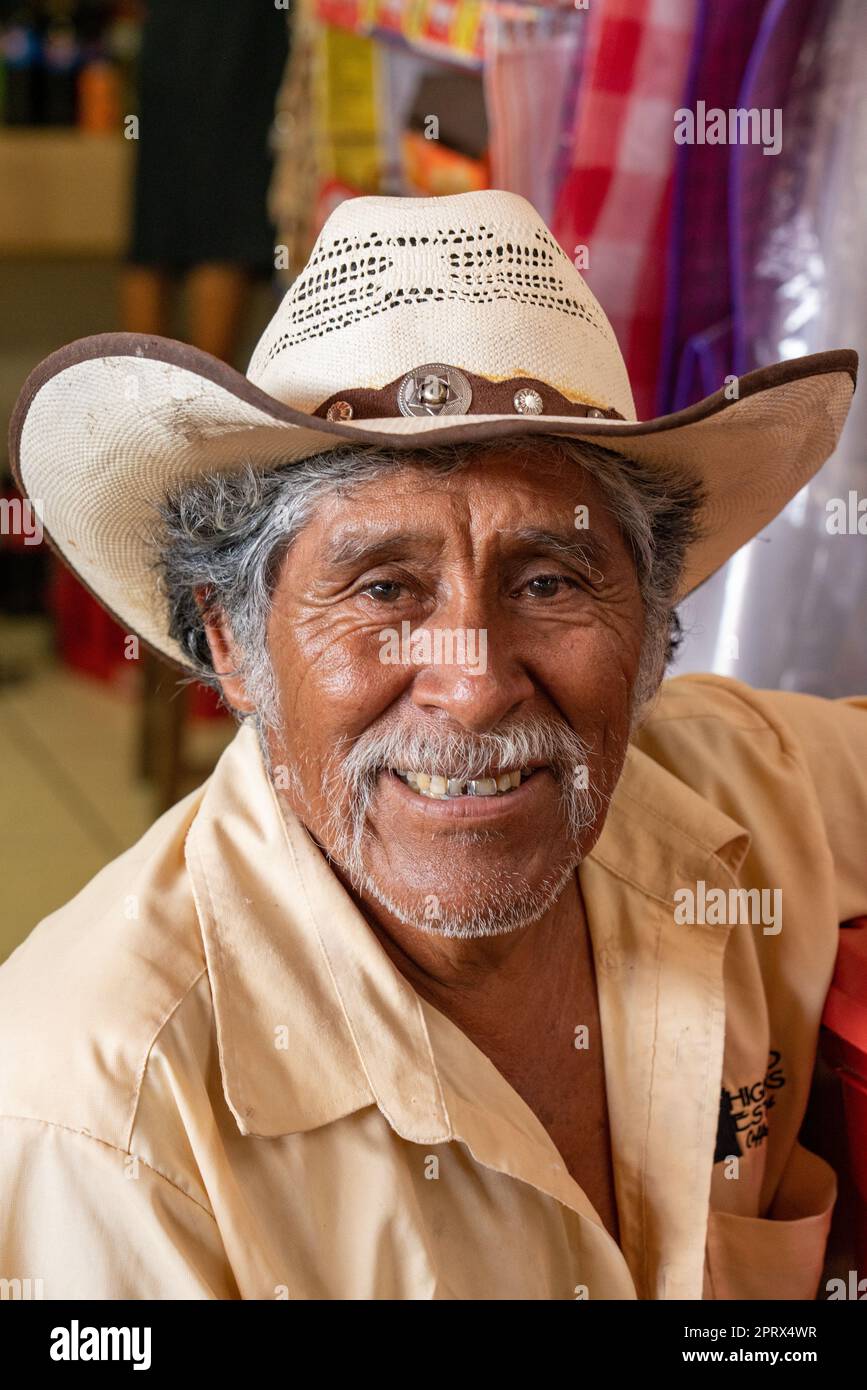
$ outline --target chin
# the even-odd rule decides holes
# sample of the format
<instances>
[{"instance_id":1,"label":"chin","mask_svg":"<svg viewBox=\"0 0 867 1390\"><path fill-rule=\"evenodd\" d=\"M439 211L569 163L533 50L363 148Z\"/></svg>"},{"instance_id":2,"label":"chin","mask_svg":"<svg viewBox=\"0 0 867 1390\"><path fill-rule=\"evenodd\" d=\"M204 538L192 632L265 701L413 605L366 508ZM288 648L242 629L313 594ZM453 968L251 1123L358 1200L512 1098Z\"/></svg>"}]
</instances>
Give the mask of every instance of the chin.
<instances>
[{"instance_id":1,"label":"chin","mask_svg":"<svg viewBox=\"0 0 867 1390\"><path fill-rule=\"evenodd\" d=\"M454 896L434 893L422 894L415 888L409 892L392 883L385 883L367 871L358 887L363 895L376 901L401 923L430 934L450 938L477 938L503 935L518 931L536 922L555 904L577 869L578 857L570 857L542 879L530 883L514 872L488 887L476 876L466 893Z\"/></svg>"}]
</instances>

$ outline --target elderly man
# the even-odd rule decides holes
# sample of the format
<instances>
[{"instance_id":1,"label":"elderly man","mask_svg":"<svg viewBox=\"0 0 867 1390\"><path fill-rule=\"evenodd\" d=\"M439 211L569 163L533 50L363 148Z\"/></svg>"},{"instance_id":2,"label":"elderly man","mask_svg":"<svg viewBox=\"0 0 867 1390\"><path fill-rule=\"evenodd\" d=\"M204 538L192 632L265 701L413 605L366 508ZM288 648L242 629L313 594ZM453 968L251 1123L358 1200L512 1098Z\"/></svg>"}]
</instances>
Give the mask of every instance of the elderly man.
<instances>
[{"instance_id":1,"label":"elderly man","mask_svg":"<svg viewBox=\"0 0 867 1390\"><path fill-rule=\"evenodd\" d=\"M816 1297L836 1189L834 1170L799 1142L840 922L867 910L867 702L761 692L715 676L660 681L679 634L674 606L783 506L832 452L851 398L856 357L843 349L762 369L677 416L637 423L622 358L601 308L528 202L491 191L438 199L357 198L336 209L258 347L247 377L171 340L105 334L62 349L31 375L12 421L12 452L23 491L41 504L50 540L130 633L219 688L242 725L211 778L30 936L2 969L1 1275L42 1278L46 1298L661 1299Z\"/></svg>"}]
</instances>

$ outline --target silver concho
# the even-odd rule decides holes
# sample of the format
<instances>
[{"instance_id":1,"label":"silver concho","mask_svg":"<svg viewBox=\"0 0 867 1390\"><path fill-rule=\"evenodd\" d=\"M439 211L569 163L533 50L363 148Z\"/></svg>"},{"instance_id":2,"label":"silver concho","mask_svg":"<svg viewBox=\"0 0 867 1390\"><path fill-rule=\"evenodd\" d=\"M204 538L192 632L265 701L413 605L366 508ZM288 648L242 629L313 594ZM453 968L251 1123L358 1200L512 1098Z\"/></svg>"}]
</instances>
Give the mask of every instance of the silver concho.
<instances>
[{"instance_id":1,"label":"silver concho","mask_svg":"<svg viewBox=\"0 0 867 1390\"><path fill-rule=\"evenodd\" d=\"M466 376L457 368L441 363L428 363L413 369L404 376L399 384L397 396L399 409L404 416L437 416L443 414L466 414L472 400L472 389Z\"/></svg>"},{"instance_id":2,"label":"silver concho","mask_svg":"<svg viewBox=\"0 0 867 1390\"><path fill-rule=\"evenodd\" d=\"M537 415L544 412L544 403L540 394L532 388L522 388L515 393L513 399L513 406L517 413L524 414Z\"/></svg>"}]
</instances>

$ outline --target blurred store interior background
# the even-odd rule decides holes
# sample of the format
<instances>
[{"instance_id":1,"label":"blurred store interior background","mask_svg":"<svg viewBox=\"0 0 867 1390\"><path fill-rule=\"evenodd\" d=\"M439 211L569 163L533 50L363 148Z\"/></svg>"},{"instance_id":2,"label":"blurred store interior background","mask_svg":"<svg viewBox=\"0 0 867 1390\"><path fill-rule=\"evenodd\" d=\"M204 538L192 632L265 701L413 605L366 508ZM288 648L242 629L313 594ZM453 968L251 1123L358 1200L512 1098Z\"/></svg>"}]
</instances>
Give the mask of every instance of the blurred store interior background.
<instances>
[{"instance_id":1,"label":"blurred store interior background","mask_svg":"<svg viewBox=\"0 0 867 1390\"><path fill-rule=\"evenodd\" d=\"M867 6L856 0L601 0L540 5L481 0L100 0L0 0L0 497L16 499L5 456L5 427L24 377L45 355L77 337L119 329L162 332L205 346L244 370L258 336L307 256L323 220L340 200L368 192L415 197L494 186L522 193L538 207L609 313L628 362L640 418L679 409L767 362L837 346L862 347L867 319L863 250L867 236ZM0 958L144 830L155 814L204 778L235 727L206 690L184 685L155 661L125 659L124 634L46 549L16 531L7 506L0 541L0 841L3 847ZM828 531L828 500L866 495L863 398L857 396L842 446L818 479L683 607L686 638L676 670L714 670L759 685L840 695L867 690L867 539ZM675 112L699 103L782 112L781 145L675 143Z\"/></svg>"}]
</instances>

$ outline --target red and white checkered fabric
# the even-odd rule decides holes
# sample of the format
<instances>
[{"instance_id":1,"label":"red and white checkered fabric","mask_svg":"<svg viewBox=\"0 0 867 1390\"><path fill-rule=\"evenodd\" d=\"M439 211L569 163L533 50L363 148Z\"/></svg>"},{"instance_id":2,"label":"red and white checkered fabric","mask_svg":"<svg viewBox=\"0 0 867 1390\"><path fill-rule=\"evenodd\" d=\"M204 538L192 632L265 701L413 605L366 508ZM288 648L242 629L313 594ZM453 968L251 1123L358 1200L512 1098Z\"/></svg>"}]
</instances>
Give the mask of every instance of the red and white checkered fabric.
<instances>
[{"instance_id":1,"label":"red and white checkered fabric","mask_svg":"<svg viewBox=\"0 0 867 1390\"><path fill-rule=\"evenodd\" d=\"M572 166L560 189L552 229L567 254L574 258L578 246L589 248L585 276L609 317L625 357L639 418L652 418L659 361L674 158L674 115L685 93L697 12L697 0L593 0L587 11L588 30L584 74L574 130Z\"/></svg>"}]
</instances>

